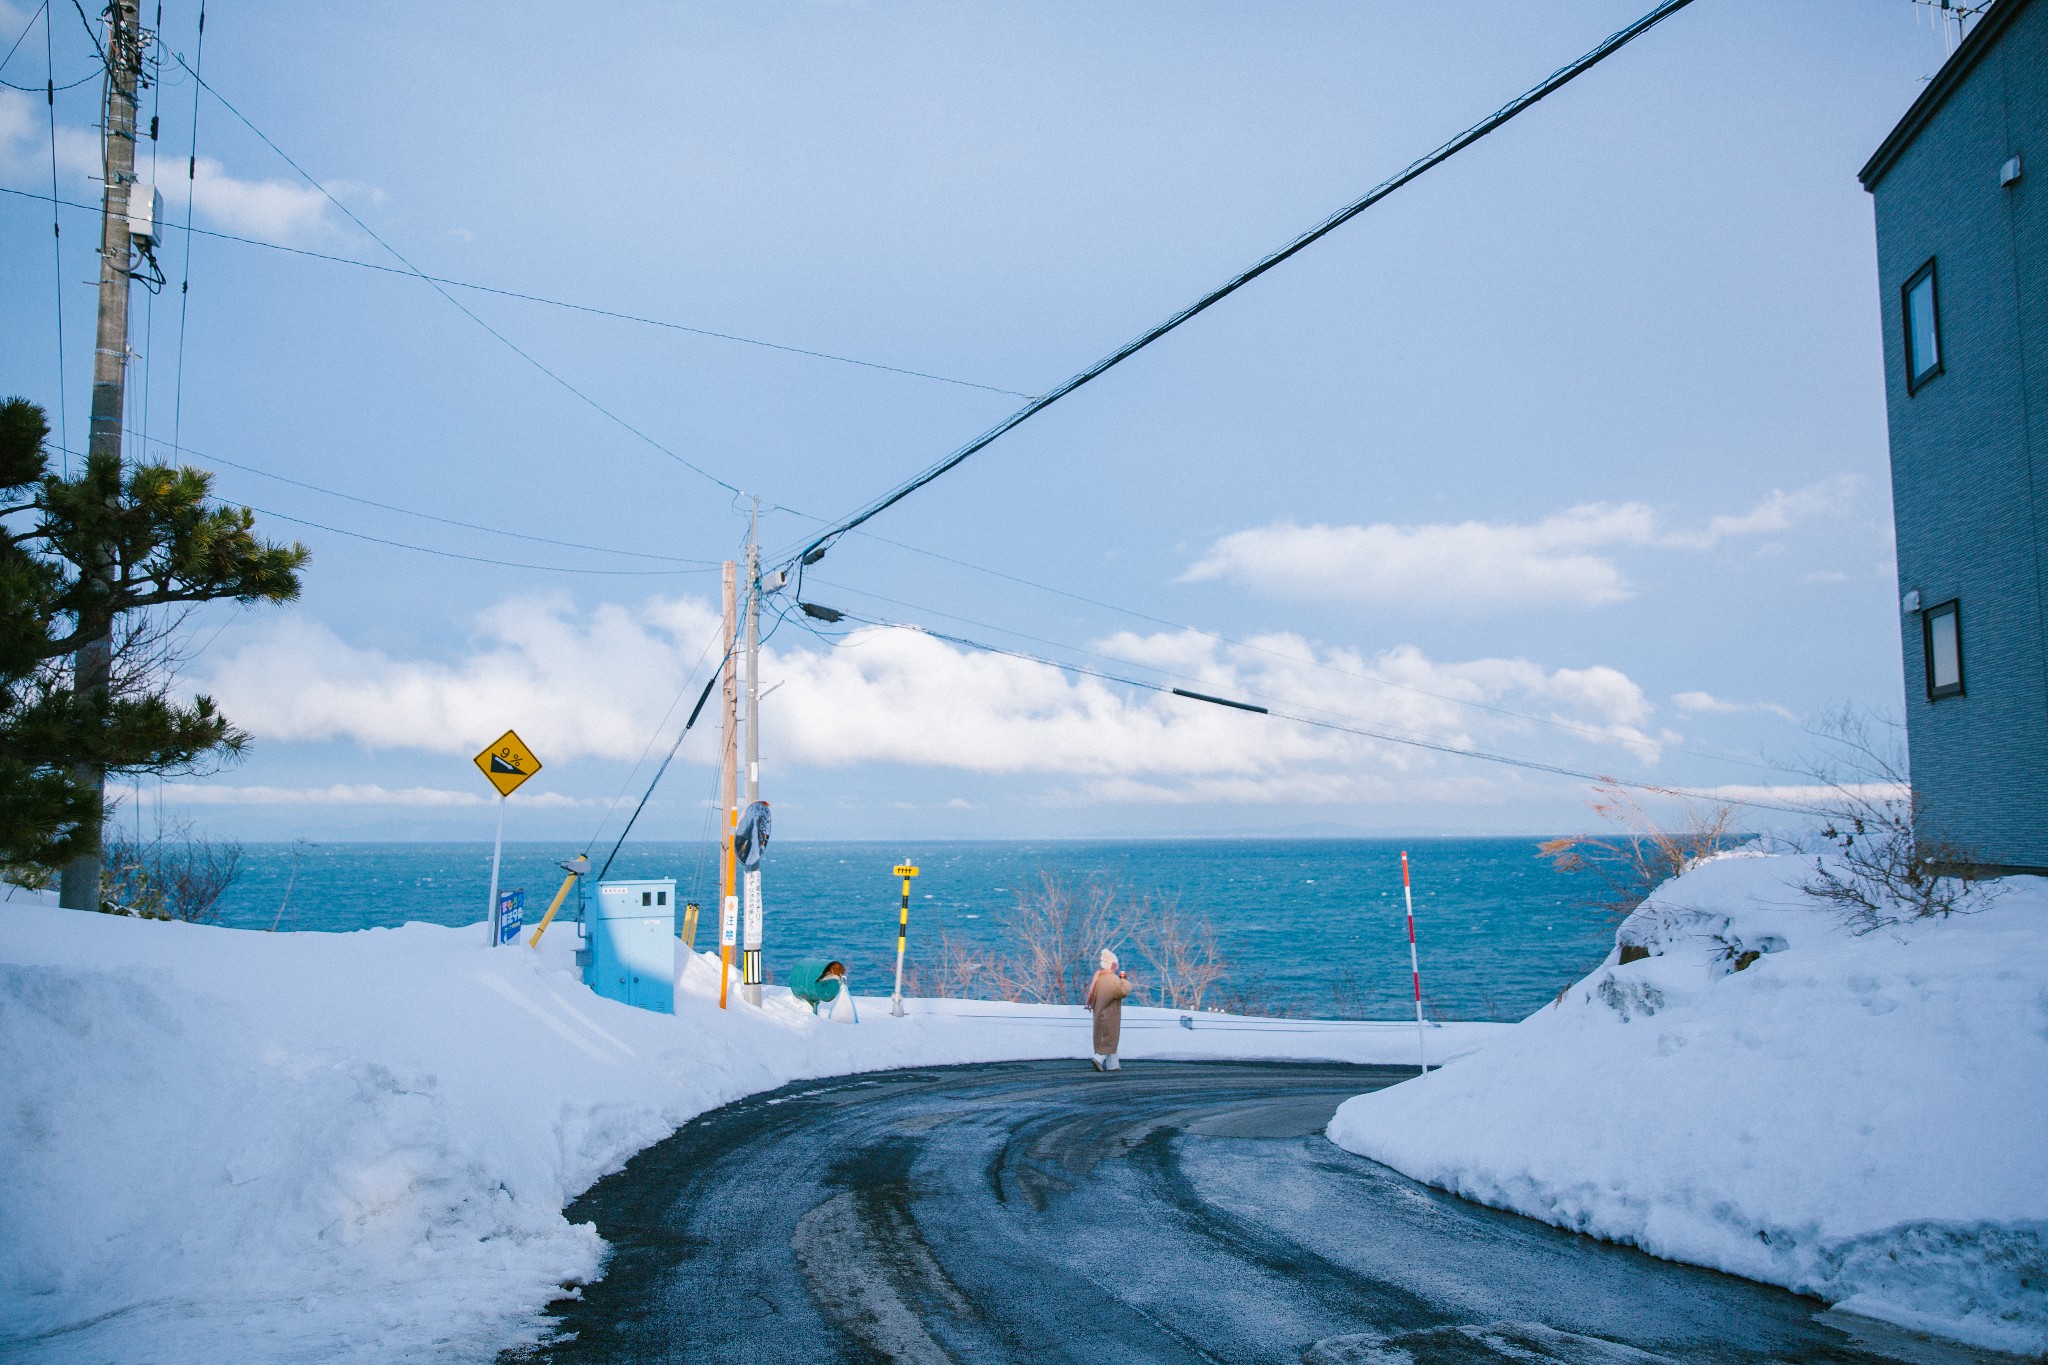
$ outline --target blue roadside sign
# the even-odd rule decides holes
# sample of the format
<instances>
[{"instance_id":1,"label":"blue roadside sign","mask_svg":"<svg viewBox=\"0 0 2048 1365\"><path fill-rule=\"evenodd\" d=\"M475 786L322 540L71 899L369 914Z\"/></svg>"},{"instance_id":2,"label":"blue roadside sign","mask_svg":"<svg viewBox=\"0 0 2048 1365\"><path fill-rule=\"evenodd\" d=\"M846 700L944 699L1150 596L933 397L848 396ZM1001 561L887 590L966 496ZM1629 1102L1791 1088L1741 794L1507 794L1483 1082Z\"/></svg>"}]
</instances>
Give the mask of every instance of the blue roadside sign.
<instances>
[{"instance_id":1,"label":"blue roadside sign","mask_svg":"<svg viewBox=\"0 0 2048 1365\"><path fill-rule=\"evenodd\" d=\"M500 893L498 909L498 942L500 946L513 942L518 938L523 926L523 890L514 890Z\"/></svg>"}]
</instances>

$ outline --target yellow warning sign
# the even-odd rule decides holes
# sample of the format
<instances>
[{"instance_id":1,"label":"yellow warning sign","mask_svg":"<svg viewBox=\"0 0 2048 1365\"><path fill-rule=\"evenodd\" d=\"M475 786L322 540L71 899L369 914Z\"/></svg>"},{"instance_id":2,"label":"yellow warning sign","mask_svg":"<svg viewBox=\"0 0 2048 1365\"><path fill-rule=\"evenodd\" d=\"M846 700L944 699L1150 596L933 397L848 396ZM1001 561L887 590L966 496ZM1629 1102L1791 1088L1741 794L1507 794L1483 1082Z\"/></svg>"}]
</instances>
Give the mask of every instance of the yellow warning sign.
<instances>
[{"instance_id":1,"label":"yellow warning sign","mask_svg":"<svg viewBox=\"0 0 2048 1365\"><path fill-rule=\"evenodd\" d=\"M541 770L543 765L514 731L509 730L486 750L476 755L474 762L502 796L508 796L518 787Z\"/></svg>"},{"instance_id":2,"label":"yellow warning sign","mask_svg":"<svg viewBox=\"0 0 2048 1365\"><path fill-rule=\"evenodd\" d=\"M897 866L892 870L895 876L906 878L919 876L919 868L913 865L903 864Z\"/></svg>"}]
</instances>

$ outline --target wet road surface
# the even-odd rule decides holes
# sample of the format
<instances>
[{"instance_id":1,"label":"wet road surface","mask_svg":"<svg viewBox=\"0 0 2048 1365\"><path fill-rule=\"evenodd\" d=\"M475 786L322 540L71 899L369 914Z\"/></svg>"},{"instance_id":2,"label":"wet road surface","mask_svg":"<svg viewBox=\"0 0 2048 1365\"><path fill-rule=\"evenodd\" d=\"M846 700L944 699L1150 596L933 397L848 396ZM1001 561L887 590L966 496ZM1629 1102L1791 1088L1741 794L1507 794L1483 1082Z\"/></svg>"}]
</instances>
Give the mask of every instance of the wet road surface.
<instances>
[{"instance_id":1,"label":"wet road surface","mask_svg":"<svg viewBox=\"0 0 2048 1365\"><path fill-rule=\"evenodd\" d=\"M1440 1365L1504 1361L1631 1365L1660 1361L1932 1362L1970 1358L1824 1313L1818 1302L1724 1275L1676 1265L1446 1196L1336 1148L1319 1134L1343 1098L1401 1080L1412 1071L1332 1065L1140 1062L1108 1075L1069 1061L944 1068L802 1083L706 1114L593 1188L567 1211L572 1221L593 1221L615 1249L603 1280L557 1306L559 1337L519 1362L637 1362L1304 1362L1308 1365Z\"/></svg>"}]
</instances>

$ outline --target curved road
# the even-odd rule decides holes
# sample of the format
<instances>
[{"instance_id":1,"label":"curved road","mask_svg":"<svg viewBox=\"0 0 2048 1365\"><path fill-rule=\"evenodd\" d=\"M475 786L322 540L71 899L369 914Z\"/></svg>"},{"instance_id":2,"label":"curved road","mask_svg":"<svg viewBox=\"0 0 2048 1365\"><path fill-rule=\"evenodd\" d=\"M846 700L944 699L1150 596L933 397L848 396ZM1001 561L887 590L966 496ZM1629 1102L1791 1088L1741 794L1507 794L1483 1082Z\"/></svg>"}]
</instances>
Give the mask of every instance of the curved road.
<instances>
[{"instance_id":1,"label":"curved road","mask_svg":"<svg viewBox=\"0 0 2048 1365\"><path fill-rule=\"evenodd\" d=\"M1424 1365L1500 1361L1583 1363L1939 1360L1946 1354L1917 1341L1856 1335L1815 1301L1587 1239L1438 1193L1334 1147L1319 1133L1341 1099L1412 1073L1337 1065L1140 1062L1106 1075L1069 1061L884 1073L796 1085L706 1114L593 1188L568 1211L573 1221L593 1220L615 1250L603 1280L557 1306L560 1336L518 1360L554 1362L1078 1362L1297 1361L1312 1365Z\"/></svg>"}]
</instances>

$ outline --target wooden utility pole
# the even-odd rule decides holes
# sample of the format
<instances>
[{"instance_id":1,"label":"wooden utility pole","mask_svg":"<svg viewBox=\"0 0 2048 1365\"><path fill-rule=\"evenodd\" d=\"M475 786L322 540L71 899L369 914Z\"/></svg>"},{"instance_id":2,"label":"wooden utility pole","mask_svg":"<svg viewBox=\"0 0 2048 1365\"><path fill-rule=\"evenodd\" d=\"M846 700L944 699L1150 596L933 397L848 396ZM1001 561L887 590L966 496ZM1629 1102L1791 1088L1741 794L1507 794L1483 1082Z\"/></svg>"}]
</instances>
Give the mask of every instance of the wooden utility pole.
<instances>
[{"instance_id":1,"label":"wooden utility pole","mask_svg":"<svg viewBox=\"0 0 2048 1365\"><path fill-rule=\"evenodd\" d=\"M720 913L719 917L721 974L719 998L721 1010L727 1006L728 983L738 938L739 908L736 881L736 856L732 841L738 818L736 770L737 744L737 632L736 564L728 560L723 565L722 592L724 629L721 695L720 798L719 824Z\"/></svg>"},{"instance_id":2,"label":"wooden utility pole","mask_svg":"<svg viewBox=\"0 0 2048 1365\"><path fill-rule=\"evenodd\" d=\"M97 326L87 470L112 465L117 481L122 458L132 247L128 212L134 176L139 85L146 37L139 24L139 0L112 0L107 9L105 56L108 76L102 113L104 190ZM103 561L84 567L89 598L79 625L87 640L74 655L74 685L80 697L105 699L111 672L111 563ZM68 908L97 910L101 902L101 829L98 821L84 833L86 848L65 865L61 875L59 903ZM89 761L73 767L73 779L96 794L104 790L105 768ZM54 22L54 8L44 22Z\"/></svg>"},{"instance_id":3,"label":"wooden utility pole","mask_svg":"<svg viewBox=\"0 0 2048 1365\"><path fill-rule=\"evenodd\" d=\"M746 799L749 806L759 799L759 619L760 577L758 534L758 498L753 499L747 553L745 639L746 661ZM761 886L761 871L757 868L746 873L744 931L742 953L744 993L748 1003L758 1006L762 1003L763 908Z\"/></svg>"}]
</instances>

